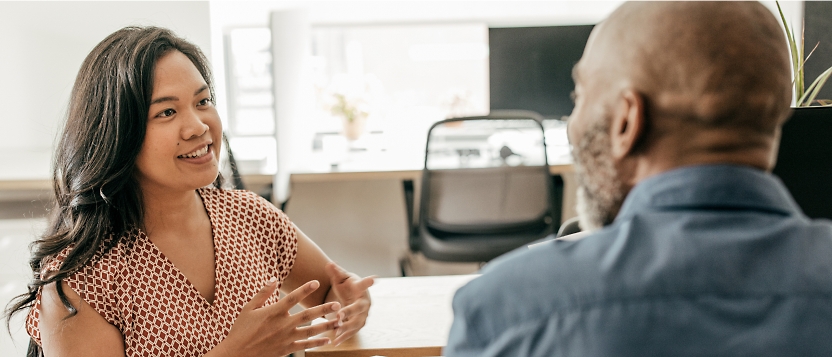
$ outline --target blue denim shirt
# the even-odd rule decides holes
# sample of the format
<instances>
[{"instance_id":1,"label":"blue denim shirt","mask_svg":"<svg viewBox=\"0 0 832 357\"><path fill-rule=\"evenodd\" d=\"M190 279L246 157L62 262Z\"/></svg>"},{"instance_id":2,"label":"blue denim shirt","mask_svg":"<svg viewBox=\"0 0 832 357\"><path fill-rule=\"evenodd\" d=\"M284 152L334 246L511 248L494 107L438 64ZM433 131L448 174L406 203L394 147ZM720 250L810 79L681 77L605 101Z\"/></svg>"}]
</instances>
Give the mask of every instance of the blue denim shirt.
<instances>
[{"instance_id":1,"label":"blue denim shirt","mask_svg":"<svg viewBox=\"0 0 832 357\"><path fill-rule=\"evenodd\" d=\"M781 182L773 175L751 168L727 165L684 167L644 180L629 193L614 223L578 241L551 241L532 248L521 248L490 263L483 270L483 275L460 289L453 298L454 319L445 356L832 356L832 223L826 220L811 220L804 216Z\"/></svg>"}]
</instances>

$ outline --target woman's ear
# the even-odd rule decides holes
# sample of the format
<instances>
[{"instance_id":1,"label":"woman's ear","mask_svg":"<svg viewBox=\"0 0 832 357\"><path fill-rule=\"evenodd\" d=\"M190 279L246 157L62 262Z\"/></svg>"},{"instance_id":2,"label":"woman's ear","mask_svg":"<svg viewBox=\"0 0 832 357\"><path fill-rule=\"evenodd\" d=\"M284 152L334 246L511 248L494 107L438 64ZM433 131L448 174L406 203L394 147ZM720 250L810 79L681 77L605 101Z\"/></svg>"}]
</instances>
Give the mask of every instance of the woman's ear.
<instances>
[{"instance_id":1,"label":"woman's ear","mask_svg":"<svg viewBox=\"0 0 832 357\"><path fill-rule=\"evenodd\" d=\"M610 129L611 149L612 157L617 160L621 160L632 153L637 143L641 141L645 131L646 122L645 113L645 107L643 96L639 93L631 89L625 89L619 98L614 110Z\"/></svg>"}]
</instances>

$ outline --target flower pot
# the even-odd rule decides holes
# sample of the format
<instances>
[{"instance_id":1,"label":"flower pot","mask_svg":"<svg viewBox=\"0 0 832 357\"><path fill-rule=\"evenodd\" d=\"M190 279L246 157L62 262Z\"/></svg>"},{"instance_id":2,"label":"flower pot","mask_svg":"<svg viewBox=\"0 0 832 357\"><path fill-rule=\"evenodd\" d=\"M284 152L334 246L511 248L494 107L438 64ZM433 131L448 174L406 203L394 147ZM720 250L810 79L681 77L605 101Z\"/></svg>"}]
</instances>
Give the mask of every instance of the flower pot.
<instances>
[{"instance_id":1,"label":"flower pot","mask_svg":"<svg viewBox=\"0 0 832 357\"><path fill-rule=\"evenodd\" d=\"M343 127L342 133L348 140L353 141L357 140L364 133L366 124L366 117L360 116L355 116L351 122L345 118L342 119Z\"/></svg>"},{"instance_id":2,"label":"flower pot","mask_svg":"<svg viewBox=\"0 0 832 357\"><path fill-rule=\"evenodd\" d=\"M832 218L832 164L832 142L828 139L832 137L832 107L802 107L795 108L791 118L783 125L777 161L772 173L779 176L805 214L812 218Z\"/></svg>"}]
</instances>

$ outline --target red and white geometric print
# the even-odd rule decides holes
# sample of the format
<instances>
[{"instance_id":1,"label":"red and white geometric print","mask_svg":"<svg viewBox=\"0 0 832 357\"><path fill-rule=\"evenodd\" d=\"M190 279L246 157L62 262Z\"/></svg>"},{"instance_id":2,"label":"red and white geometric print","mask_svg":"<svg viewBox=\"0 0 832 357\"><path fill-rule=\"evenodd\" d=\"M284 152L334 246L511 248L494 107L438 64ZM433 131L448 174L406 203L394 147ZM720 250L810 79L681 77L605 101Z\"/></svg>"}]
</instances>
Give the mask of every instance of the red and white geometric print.
<instances>
[{"instance_id":1,"label":"red and white geometric print","mask_svg":"<svg viewBox=\"0 0 832 357\"><path fill-rule=\"evenodd\" d=\"M249 191L203 188L198 190L211 220L214 241L216 274L215 298L213 303L209 303L186 278L156 247L141 230L136 229L124 235L117 245L104 255L103 246L90 262L66 279L67 284L100 314L103 318L121 331L127 356L200 356L208 352L225 338L244 305L274 276L280 285L291 270L297 254L297 238L292 224L285 215L266 200ZM27 318L26 328L31 337L40 345L40 335L38 327L40 300L40 294ZM44 268L44 273L56 268L72 247L69 247ZM266 304L274 304L277 300L276 293Z\"/></svg>"}]
</instances>

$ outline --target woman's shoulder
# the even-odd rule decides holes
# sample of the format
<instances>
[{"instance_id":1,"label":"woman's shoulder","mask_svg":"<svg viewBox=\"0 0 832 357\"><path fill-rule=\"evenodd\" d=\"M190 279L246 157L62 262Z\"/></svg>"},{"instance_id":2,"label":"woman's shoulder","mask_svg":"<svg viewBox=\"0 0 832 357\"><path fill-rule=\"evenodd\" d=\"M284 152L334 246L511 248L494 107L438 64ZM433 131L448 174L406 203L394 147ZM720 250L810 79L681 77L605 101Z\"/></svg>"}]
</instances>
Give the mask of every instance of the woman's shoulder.
<instances>
[{"instance_id":1,"label":"woman's shoulder","mask_svg":"<svg viewBox=\"0 0 832 357\"><path fill-rule=\"evenodd\" d=\"M100 278L105 278L107 274L105 273L114 271L117 265L124 262L126 256L130 250L128 246L135 239L138 234L138 229L134 229L118 234L111 234L101 240L91 257L84 264L74 268L70 273L69 278L76 278L80 275L86 275L93 274ZM53 257L47 259L43 265L41 273L45 276L62 268L66 261L68 256L73 253L77 246L74 242L66 247Z\"/></svg>"}]
</instances>

